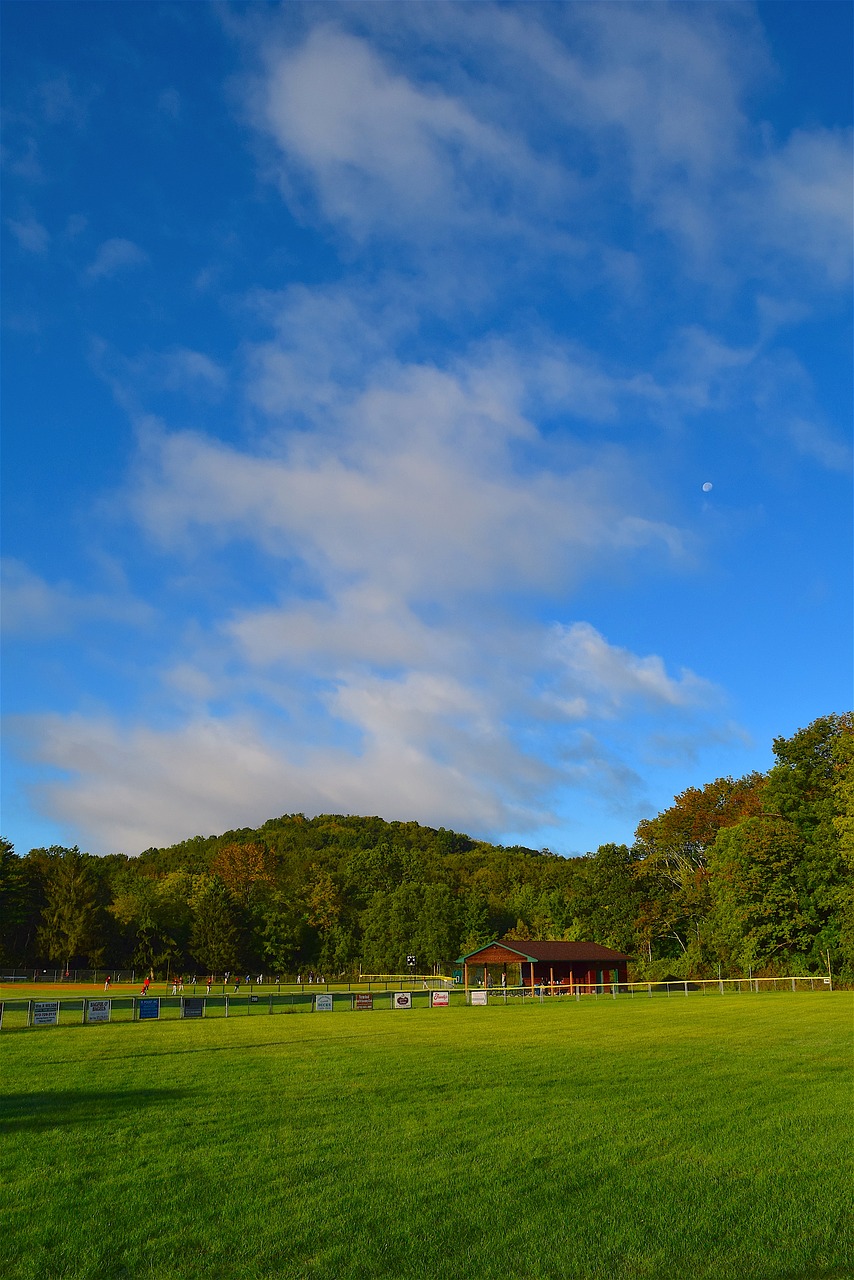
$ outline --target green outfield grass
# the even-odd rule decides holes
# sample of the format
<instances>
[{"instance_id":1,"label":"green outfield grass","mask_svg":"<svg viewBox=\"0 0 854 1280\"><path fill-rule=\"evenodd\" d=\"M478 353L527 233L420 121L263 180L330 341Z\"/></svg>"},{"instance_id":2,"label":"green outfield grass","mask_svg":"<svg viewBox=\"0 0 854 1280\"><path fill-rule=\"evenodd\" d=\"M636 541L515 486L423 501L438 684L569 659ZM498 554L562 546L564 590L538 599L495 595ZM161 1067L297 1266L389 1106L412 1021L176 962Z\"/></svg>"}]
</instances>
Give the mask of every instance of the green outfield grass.
<instances>
[{"instance_id":1,"label":"green outfield grass","mask_svg":"<svg viewBox=\"0 0 854 1280\"><path fill-rule=\"evenodd\" d=\"M385 1013L344 1013L37 1029L0 1035L2 1134L0 1149L0 1274L6 1280L246 1280L263 1277L423 1277L427 1280L665 1280L848 1280L854 1273L850 1232L851 995L843 992L660 1000L608 1000Z\"/></svg>"}]
</instances>

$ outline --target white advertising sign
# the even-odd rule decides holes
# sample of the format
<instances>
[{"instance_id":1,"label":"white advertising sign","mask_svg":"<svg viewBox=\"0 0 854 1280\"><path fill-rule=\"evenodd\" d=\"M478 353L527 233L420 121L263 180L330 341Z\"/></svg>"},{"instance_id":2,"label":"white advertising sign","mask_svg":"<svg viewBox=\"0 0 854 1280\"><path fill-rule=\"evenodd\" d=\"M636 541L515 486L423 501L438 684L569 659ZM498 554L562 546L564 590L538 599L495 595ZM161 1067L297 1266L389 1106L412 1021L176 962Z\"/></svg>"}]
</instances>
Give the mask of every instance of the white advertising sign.
<instances>
[{"instance_id":1,"label":"white advertising sign","mask_svg":"<svg viewBox=\"0 0 854 1280\"><path fill-rule=\"evenodd\" d=\"M111 1000L98 999L88 1001L87 1021L91 1023L100 1022L109 1022L111 1013Z\"/></svg>"},{"instance_id":2,"label":"white advertising sign","mask_svg":"<svg viewBox=\"0 0 854 1280\"><path fill-rule=\"evenodd\" d=\"M470 1004L473 1005L486 1006L488 1002L488 994L486 990L476 990L470 992Z\"/></svg>"},{"instance_id":3,"label":"white advertising sign","mask_svg":"<svg viewBox=\"0 0 854 1280\"><path fill-rule=\"evenodd\" d=\"M445 1007L449 1006L449 992L445 990L434 990L431 994L431 1003L432 1007Z\"/></svg>"},{"instance_id":4,"label":"white advertising sign","mask_svg":"<svg viewBox=\"0 0 854 1280\"><path fill-rule=\"evenodd\" d=\"M331 994L320 994L315 997L315 1011L333 1011L333 998Z\"/></svg>"},{"instance_id":5,"label":"white advertising sign","mask_svg":"<svg viewBox=\"0 0 854 1280\"><path fill-rule=\"evenodd\" d=\"M58 1023L59 1001L36 1001L33 1005L32 1025L54 1025Z\"/></svg>"},{"instance_id":6,"label":"white advertising sign","mask_svg":"<svg viewBox=\"0 0 854 1280\"><path fill-rule=\"evenodd\" d=\"M408 992L399 992L392 995L392 1007L395 1009L412 1009L412 995Z\"/></svg>"}]
</instances>

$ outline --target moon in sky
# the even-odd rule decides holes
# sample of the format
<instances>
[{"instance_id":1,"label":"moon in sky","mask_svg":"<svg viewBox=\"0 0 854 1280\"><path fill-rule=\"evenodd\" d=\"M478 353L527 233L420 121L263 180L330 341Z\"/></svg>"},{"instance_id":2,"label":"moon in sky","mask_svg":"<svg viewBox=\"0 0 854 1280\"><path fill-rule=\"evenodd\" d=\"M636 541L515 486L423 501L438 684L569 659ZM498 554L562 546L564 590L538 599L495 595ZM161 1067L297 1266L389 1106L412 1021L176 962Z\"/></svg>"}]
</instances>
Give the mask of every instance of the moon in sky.
<instances>
[{"instance_id":1,"label":"moon in sky","mask_svg":"<svg viewBox=\"0 0 854 1280\"><path fill-rule=\"evenodd\" d=\"M713 483L706 481L702 486L702 490L706 493L710 492L713 488Z\"/></svg>"}]
</instances>

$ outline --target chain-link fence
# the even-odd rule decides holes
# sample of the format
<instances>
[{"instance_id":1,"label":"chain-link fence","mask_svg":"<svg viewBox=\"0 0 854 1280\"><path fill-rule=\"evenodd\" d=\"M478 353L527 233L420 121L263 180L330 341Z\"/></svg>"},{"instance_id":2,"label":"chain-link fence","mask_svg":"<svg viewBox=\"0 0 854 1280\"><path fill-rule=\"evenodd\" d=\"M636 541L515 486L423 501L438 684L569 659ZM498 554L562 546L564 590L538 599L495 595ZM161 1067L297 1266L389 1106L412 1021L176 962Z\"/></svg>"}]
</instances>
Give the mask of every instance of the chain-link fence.
<instances>
[{"instance_id":1,"label":"chain-link fence","mask_svg":"<svg viewBox=\"0 0 854 1280\"><path fill-rule=\"evenodd\" d=\"M109 978L114 984L136 982L136 970L129 969L12 968L0 967L0 984L28 983L41 983L53 985L62 983L73 984L102 984Z\"/></svg>"}]
</instances>

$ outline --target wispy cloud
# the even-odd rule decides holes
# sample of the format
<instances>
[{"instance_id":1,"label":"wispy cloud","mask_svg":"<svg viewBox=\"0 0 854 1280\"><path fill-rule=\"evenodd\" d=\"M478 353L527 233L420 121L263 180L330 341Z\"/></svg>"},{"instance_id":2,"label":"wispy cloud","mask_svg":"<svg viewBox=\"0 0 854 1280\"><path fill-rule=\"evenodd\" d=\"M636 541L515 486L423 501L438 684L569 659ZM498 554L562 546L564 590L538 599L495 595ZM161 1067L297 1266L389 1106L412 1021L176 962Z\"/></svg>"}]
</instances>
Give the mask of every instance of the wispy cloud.
<instances>
[{"instance_id":1,"label":"wispy cloud","mask_svg":"<svg viewBox=\"0 0 854 1280\"><path fill-rule=\"evenodd\" d=\"M108 620L136 627L151 620L153 613L151 606L132 597L125 591L107 593L85 592L70 583L49 583L16 558L4 557L1 562L3 607L0 616L3 633L8 637L18 637L32 644L51 640L57 636L69 634L82 625Z\"/></svg>"},{"instance_id":2,"label":"wispy cloud","mask_svg":"<svg viewBox=\"0 0 854 1280\"><path fill-rule=\"evenodd\" d=\"M560 704L574 718L587 718L591 715L616 716L634 703L652 707L689 708L719 701L721 694L711 683L688 671L682 671L677 679L669 675L659 655L638 656L621 647L612 645L589 623L576 623L568 627L557 627L554 634L554 645L560 664L564 668Z\"/></svg>"},{"instance_id":3,"label":"wispy cloud","mask_svg":"<svg viewBox=\"0 0 854 1280\"><path fill-rule=\"evenodd\" d=\"M321 25L310 31L302 45L270 57L266 81L257 88L256 112L283 153L310 176L325 214L360 236L382 229L388 235L420 238L429 227L478 221L479 235L507 220L549 184L559 187L557 170L532 155L521 138L478 118L465 104L434 85L421 87L388 67L368 43L333 26Z\"/></svg>"},{"instance_id":4,"label":"wispy cloud","mask_svg":"<svg viewBox=\"0 0 854 1280\"><path fill-rule=\"evenodd\" d=\"M21 248L27 252L42 255L47 252L50 242L50 235L46 228L33 216L29 215L21 219L7 219L7 224Z\"/></svg>"},{"instance_id":5,"label":"wispy cloud","mask_svg":"<svg viewBox=\"0 0 854 1280\"><path fill-rule=\"evenodd\" d=\"M94 258L85 271L89 280L93 281L110 278L124 270L142 265L147 261L147 254L132 241L122 238L111 238L101 244Z\"/></svg>"}]
</instances>

